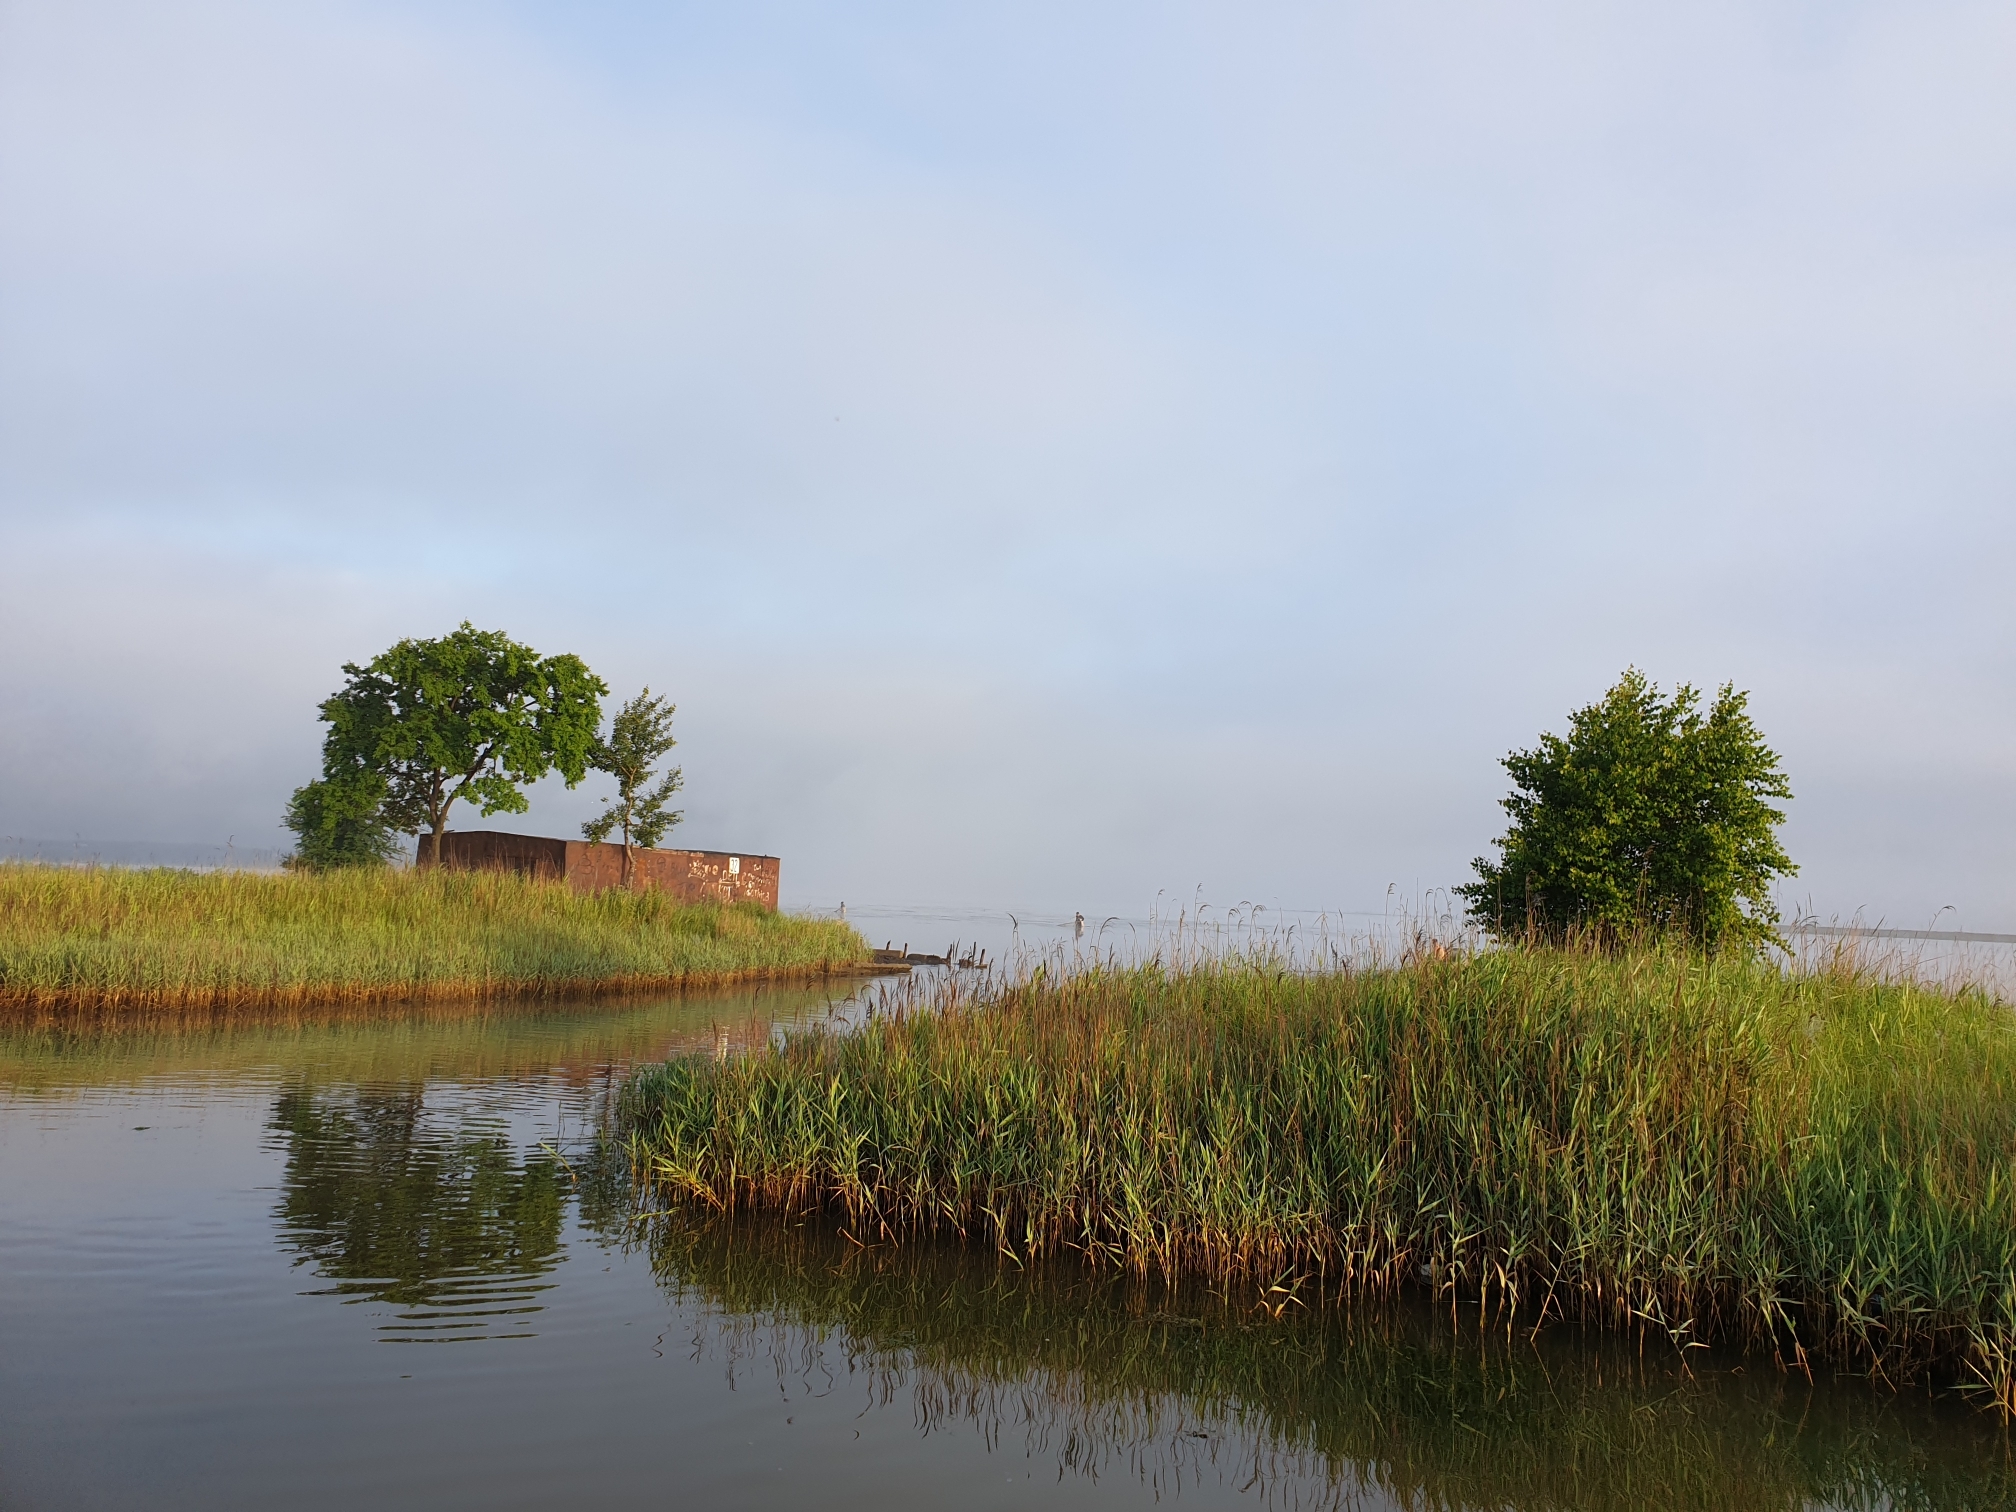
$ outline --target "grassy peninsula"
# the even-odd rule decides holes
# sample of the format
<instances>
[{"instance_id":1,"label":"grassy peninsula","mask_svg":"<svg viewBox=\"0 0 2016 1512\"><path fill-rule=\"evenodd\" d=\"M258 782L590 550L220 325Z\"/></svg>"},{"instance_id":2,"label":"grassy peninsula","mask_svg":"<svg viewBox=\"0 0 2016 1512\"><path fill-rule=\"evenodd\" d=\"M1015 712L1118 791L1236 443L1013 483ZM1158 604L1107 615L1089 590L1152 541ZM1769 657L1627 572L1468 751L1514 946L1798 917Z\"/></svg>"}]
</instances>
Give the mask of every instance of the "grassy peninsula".
<instances>
[{"instance_id":1,"label":"grassy peninsula","mask_svg":"<svg viewBox=\"0 0 2016 1512\"><path fill-rule=\"evenodd\" d=\"M1614 954L1515 948L1382 970L1299 976L1263 960L1049 978L880 1018L851 1034L810 1032L742 1058L679 1060L635 1074L624 1105L637 1152L660 1187L716 1209L826 1210L871 1244L942 1233L1025 1261L1064 1254L1146 1275L1238 1280L1267 1301L1428 1285L1446 1300L1511 1306L1529 1324L1564 1315L1648 1330L1682 1350L1714 1340L1772 1348L1793 1367L1817 1356L1902 1381L1928 1375L1968 1385L2016 1409L2016 1022L2006 1004L1841 973L1789 976L1760 961L1672 948Z\"/></svg>"},{"instance_id":2,"label":"grassy peninsula","mask_svg":"<svg viewBox=\"0 0 2016 1512\"><path fill-rule=\"evenodd\" d=\"M505 874L359 868L319 874L203 873L0 864L0 1009L84 1007L182 1009L438 1000L483 995L554 995L814 976L860 968L870 953L848 925L772 912L757 905L682 904L656 891L579 894L566 885Z\"/></svg>"}]
</instances>

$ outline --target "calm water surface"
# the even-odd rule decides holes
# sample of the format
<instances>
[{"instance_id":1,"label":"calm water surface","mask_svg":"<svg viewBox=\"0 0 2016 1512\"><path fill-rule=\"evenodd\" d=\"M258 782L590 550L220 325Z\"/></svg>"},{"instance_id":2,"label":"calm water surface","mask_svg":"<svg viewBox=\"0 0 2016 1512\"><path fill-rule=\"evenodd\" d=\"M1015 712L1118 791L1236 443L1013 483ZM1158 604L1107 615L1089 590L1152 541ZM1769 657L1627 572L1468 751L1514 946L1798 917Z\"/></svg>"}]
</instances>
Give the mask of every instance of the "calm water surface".
<instances>
[{"instance_id":1,"label":"calm water surface","mask_svg":"<svg viewBox=\"0 0 2016 1512\"><path fill-rule=\"evenodd\" d=\"M79 1508L1010 1506L1837 1507L2016 1507L2008 1436L1969 1409L1721 1362L1686 1373L1663 1351L1552 1330L1535 1341L1434 1309L1255 1311L1251 1299L1116 1285L1067 1268L1032 1274L925 1247L873 1252L815 1228L638 1217L620 1156L599 1139L611 1091L630 1064L679 1051L729 1053L787 1026L859 1011L818 991L782 990L694 999L182 1027L0 1027L0 1506L18 1512Z\"/></svg>"}]
</instances>

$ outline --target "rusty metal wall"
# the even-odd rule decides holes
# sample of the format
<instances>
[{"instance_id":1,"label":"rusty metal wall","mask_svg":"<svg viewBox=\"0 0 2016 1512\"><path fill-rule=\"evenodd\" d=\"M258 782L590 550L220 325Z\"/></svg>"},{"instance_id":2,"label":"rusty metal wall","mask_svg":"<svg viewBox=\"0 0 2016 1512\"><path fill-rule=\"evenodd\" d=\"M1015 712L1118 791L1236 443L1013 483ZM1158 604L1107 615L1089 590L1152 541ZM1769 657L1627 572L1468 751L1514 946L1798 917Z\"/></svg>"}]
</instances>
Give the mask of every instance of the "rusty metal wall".
<instances>
[{"instance_id":1,"label":"rusty metal wall","mask_svg":"<svg viewBox=\"0 0 2016 1512\"><path fill-rule=\"evenodd\" d=\"M551 878L567 877L567 841L552 838L485 831L461 832L451 831L444 835L440 863L451 869L479 870L498 869ZM424 868L435 861L432 835L421 835L418 842L417 864Z\"/></svg>"},{"instance_id":2,"label":"rusty metal wall","mask_svg":"<svg viewBox=\"0 0 2016 1512\"><path fill-rule=\"evenodd\" d=\"M500 869L566 880L580 891L591 891L621 885L623 856L621 846L483 831L448 832L442 846L441 863L453 869ZM724 852L640 848L633 851L637 885L660 889L685 901L758 902L774 910L778 905L781 865L778 857ZM432 836L420 837L420 864L430 864L433 858Z\"/></svg>"}]
</instances>

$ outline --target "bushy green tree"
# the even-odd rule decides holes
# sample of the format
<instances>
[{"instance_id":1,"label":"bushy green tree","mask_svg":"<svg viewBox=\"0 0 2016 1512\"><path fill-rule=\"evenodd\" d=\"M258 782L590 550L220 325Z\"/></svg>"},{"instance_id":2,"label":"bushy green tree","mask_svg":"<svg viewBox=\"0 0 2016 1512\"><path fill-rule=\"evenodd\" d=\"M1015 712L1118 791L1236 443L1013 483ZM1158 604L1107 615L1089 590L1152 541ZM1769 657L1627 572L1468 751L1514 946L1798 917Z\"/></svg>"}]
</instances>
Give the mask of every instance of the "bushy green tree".
<instances>
[{"instance_id":1,"label":"bushy green tree","mask_svg":"<svg viewBox=\"0 0 2016 1512\"><path fill-rule=\"evenodd\" d=\"M1747 697L1725 683L1704 715L1697 690L1683 683L1669 699L1633 668L1601 700L1571 715L1569 736L1543 735L1538 746L1503 759L1515 789L1502 803L1513 823L1498 843L1499 857L1474 861L1478 880L1459 887L1472 919L1502 938L1533 931L1551 940L1582 930L1612 941L1643 929L1681 931L1704 945L1755 947L1775 939L1778 914L1769 893L1772 880L1797 871L1775 835L1785 813L1770 803L1792 797L1786 777L1747 712Z\"/></svg>"},{"instance_id":2,"label":"bushy green tree","mask_svg":"<svg viewBox=\"0 0 2016 1512\"><path fill-rule=\"evenodd\" d=\"M615 715L607 740L598 740L590 759L595 769L615 776L619 790L614 798L606 800L603 812L583 825L584 837L594 842L606 841L612 832L621 831L624 854L623 886L630 887L634 874L633 845L651 849L684 816L678 811L667 811L666 804L683 785L681 769L672 768L652 787L655 764L677 744L670 731L676 706L651 696L648 685Z\"/></svg>"},{"instance_id":3,"label":"bushy green tree","mask_svg":"<svg viewBox=\"0 0 2016 1512\"><path fill-rule=\"evenodd\" d=\"M572 787L584 779L596 744L606 686L574 655L543 656L499 632L475 630L467 621L441 639L404 639L365 665L345 664L346 686L322 704L320 718L330 726L324 741L324 782L354 807L375 800L379 817L390 831L433 836L431 854L437 857L451 807L459 801L473 802L484 816L529 808L521 787L557 770Z\"/></svg>"},{"instance_id":4,"label":"bushy green tree","mask_svg":"<svg viewBox=\"0 0 2016 1512\"><path fill-rule=\"evenodd\" d=\"M380 811L381 791L377 785L353 783L346 785L315 781L294 790L282 822L296 835L296 846L287 863L302 870L319 871L346 867L387 865L399 852L399 844Z\"/></svg>"}]
</instances>

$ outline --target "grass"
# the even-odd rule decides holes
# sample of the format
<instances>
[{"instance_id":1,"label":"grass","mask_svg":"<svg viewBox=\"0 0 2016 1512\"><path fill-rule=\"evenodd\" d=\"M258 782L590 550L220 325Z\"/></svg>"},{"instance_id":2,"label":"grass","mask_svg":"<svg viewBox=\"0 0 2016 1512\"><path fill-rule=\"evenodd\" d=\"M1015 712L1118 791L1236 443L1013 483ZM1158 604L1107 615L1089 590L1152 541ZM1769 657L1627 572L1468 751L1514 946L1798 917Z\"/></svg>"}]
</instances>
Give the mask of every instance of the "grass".
<instances>
[{"instance_id":1,"label":"grass","mask_svg":"<svg viewBox=\"0 0 2016 1512\"><path fill-rule=\"evenodd\" d=\"M1682 1353L1717 1342L1769 1347L1795 1367L1815 1356L1888 1377L1954 1379L2016 1410L2016 1025L2006 1004L1840 972L1789 976L1762 963L1655 948L1617 955L1516 948L1376 970L1298 976L1262 960L1050 976L873 1020L854 1034L808 1033L744 1058L676 1060L635 1074L624 1101L636 1153L660 1188L717 1209L827 1210L869 1243L941 1233L1024 1262L1065 1253L1140 1274L1250 1282L1264 1299L1304 1285L1347 1295L1425 1287L1543 1321L1560 1315L1655 1331Z\"/></svg>"},{"instance_id":2,"label":"grass","mask_svg":"<svg viewBox=\"0 0 2016 1512\"><path fill-rule=\"evenodd\" d=\"M1059 1475L1138 1477L1164 1489L1213 1480L1259 1494L1268 1506L1621 1509L1783 1512L1792 1507L1990 1509L2016 1504L2010 1434L1991 1418L1792 1373L1689 1368L1669 1350L1641 1349L1631 1336L1555 1328L1534 1339L1470 1315L1461 1329L1429 1302L1289 1308L1277 1319L1204 1284L1169 1286L1071 1264L997 1265L941 1245L852 1246L825 1225L668 1213L649 1235L654 1266L681 1301L701 1314L693 1342L770 1389L888 1403L925 1433L958 1427L1059 1462ZM858 1385L835 1387L843 1368Z\"/></svg>"},{"instance_id":3,"label":"grass","mask_svg":"<svg viewBox=\"0 0 2016 1512\"><path fill-rule=\"evenodd\" d=\"M357 870L314 875L100 869L0 863L0 1010L103 1008L162 1011L614 992L818 975L861 968L870 955L864 941L846 924L776 913L752 904L681 904L656 891L579 894L566 885L496 872Z\"/></svg>"}]
</instances>

